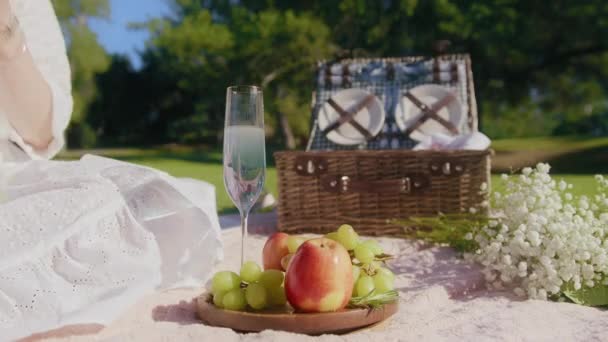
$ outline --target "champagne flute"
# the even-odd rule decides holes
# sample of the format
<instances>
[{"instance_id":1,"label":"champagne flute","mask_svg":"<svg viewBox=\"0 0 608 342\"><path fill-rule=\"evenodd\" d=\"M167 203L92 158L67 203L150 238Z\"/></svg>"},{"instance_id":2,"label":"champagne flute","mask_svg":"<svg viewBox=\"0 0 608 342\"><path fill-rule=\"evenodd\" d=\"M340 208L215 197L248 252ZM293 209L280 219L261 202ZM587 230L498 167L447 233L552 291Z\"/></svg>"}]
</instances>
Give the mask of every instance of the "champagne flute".
<instances>
[{"instance_id":1,"label":"champagne flute","mask_svg":"<svg viewBox=\"0 0 608 342\"><path fill-rule=\"evenodd\" d=\"M265 145L264 122L263 97L261 88L254 86L232 86L227 89L223 153L223 170L225 187L234 204L239 210L241 218L242 239L241 248L241 266L244 262L247 233L247 224L249 213L262 191L265 179Z\"/></svg>"}]
</instances>

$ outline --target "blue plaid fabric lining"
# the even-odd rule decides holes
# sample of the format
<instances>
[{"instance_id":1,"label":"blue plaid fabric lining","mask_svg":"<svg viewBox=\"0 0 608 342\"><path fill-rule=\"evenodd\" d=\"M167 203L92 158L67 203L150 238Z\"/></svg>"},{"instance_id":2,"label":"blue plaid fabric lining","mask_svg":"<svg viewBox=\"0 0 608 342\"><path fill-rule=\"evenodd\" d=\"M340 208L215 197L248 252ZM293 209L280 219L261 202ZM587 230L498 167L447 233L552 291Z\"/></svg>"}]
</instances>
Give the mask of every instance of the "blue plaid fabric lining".
<instances>
[{"instance_id":1,"label":"blue plaid fabric lining","mask_svg":"<svg viewBox=\"0 0 608 342\"><path fill-rule=\"evenodd\" d=\"M417 86L428 84L437 84L452 90L461 102L463 112L467 117L462 126L458 128L460 133L467 133L477 129L477 116L473 88L470 71L469 57L465 55L448 55L435 58L412 57L377 59L352 59L335 62L320 62L317 69L316 91L313 97L311 133L306 150L342 150L365 149L375 150L398 149L410 149L418 143L410 139L401 132L395 120L395 112L404 93ZM345 146L336 144L329 140L320 130L318 124L318 116L322 107L329 98L339 91L350 88L359 88L376 95L384 105L386 116L384 127L376 137L362 144L353 146Z\"/></svg>"}]
</instances>

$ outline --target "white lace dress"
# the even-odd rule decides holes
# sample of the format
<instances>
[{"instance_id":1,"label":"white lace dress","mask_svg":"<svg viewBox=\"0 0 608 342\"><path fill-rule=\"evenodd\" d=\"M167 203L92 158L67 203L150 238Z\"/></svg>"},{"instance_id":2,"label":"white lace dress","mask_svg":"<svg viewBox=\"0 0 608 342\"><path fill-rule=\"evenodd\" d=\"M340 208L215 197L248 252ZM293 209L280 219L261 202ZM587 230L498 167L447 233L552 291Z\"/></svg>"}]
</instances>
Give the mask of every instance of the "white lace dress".
<instances>
[{"instance_id":1,"label":"white lace dress","mask_svg":"<svg viewBox=\"0 0 608 342\"><path fill-rule=\"evenodd\" d=\"M36 152L27 145L0 115L0 149L4 162L0 162L0 173L2 177L0 213L0 340L7 340L69 324L95 322L106 323L146 293L176 286L201 286L222 253L214 190L211 185L194 180L176 179L158 171L100 157L86 156L79 161L61 162L43 160L55 154L63 144L63 132L69 119L71 107L69 73L60 31L48 0L15 0L12 4L25 32L29 48L53 91L54 140L47 151Z\"/></svg>"}]
</instances>

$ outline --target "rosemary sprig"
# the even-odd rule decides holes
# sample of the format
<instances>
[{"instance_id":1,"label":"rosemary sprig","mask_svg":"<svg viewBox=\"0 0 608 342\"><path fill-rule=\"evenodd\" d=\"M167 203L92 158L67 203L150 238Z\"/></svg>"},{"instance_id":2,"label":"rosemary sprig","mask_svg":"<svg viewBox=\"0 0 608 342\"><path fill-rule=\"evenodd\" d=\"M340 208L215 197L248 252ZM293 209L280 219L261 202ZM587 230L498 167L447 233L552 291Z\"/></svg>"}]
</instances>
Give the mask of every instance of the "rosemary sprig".
<instances>
[{"instance_id":1,"label":"rosemary sprig","mask_svg":"<svg viewBox=\"0 0 608 342\"><path fill-rule=\"evenodd\" d=\"M474 232L481 227L489 222L492 218L486 215L478 214L463 213L461 214L440 214L436 216L424 217L410 217L409 219L392 221L404 227L404 231L402 237L413 239L419 239L438 244L448 244L460 252L469 252L474 251L477 247L475 242L470 240L465 239L465 235L470 232Z\"/></svg>"},{"instance_id":2,"label":"rosemary sprig","mask_svg":"<svg viewBox=\"0 0 608 342\"><path fill-rule=\"evenodd\" d=\"M397 300L399 296L397 291L393 290L384 293L376 294L374 290L365 296L353 297L351 299L348 306L352 308L371 308L373 309L381 307L382 305L391 303Z\"/></svg>"}]
</instances>

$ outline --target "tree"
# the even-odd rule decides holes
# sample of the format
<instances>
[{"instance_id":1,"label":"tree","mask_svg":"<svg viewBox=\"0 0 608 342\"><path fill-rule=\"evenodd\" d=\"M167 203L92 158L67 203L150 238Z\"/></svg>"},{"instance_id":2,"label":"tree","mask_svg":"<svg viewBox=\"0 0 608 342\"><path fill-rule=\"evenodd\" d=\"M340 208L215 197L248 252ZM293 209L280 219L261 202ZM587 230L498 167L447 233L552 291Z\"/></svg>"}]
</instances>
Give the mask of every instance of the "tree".
<instances>
[{"instance_id":1,"label":"tree","mask_svg":"<svg viewBox=\"0 0 608 342\"><path fill-rule=\"evenodd\" d=\"M154 19L137 27L148 29L151 35L143 55L144 67L137 74L139 89L145 89L141 97L133 96L128 99L143 102L134 113L143 119L131 121L139 131L147 132L148 142L180 142L214 144L221 137L226 87L233 84L253 83L264 85L268 132L273 142L290 148L301 144L308 136L310 95L314 87L313 72L315 60L347 57L371 57L431 54L434 42L442 38L452 42L450 51L471 53L483 130L493 138L587 131L589 125L580 122L606 122L608 103L604 98L608 88L608 39L608 3L602 0L579 2L558 0L548 3L535 0L487 0L473 1L451 0L340 0L336 1L206 0L172 0L173 12L169 17Z\"/></svg>"},{"instance_id":2,"label":"tree","mask_svg":"<svg viewBox=\"0 0 608 342\"><path fill-rule=\"evenodd\" d=\"M587 119L593 116L608 114L608 105L605 100L608 53L608 20L608 3L602 0L578 2L561 0L549 2L521 0L483 1L435 0L424 1L410 0L342 0L334 1L278 2L274 5L300 12L313 12L331 28L334 43L342 48L345 56L395 56L432 53L432 43L440 38L452 41L452 51L471 53L480 108L485 124L483 128L494 137L552 134L560 123ZM274 2L262 1L245 1L249 9L254 11Z\"/></svg>"},{"instance_id":3,"label":"tree","mask_svg":"<svg viewBox=\"0 0 608 342\"><path fill-rule=\"evenodd\" d=\"M226 13L216 19L216 13L198 6L199 2L181 1L176 5L176 19L158 19L146 23L152 35L144 59L144 74L153 70L176 80L176 87L162 98L163 105L159 105L160 120L175 131L174 138L194 136L181 131L191 128L194 122L198 130L207 130L205 134L195 135L203 142L218 141L223 123L225 88L232 84L262 84L265 90L266 120L271 134L277 129L281 134L276 135L279 142L295 148L294 130L298 136L306 135L313 63L317 60L329 56L333 47L329 39L329 30L324 24L309 13L297 14L291 11L279 11L271 8L255 13L239 6L226 7Z\"/></svg>"},{"instance_id":4,"label":"tree","mask_svg":"<svg viewBox=\"0 0 608 342\"><path fill-rule=\"evenodd\" d=\"M76 132L68 133L68 137L81 136L85 134L89 136L85 139L90 146L94 140L94 134L86 125L86 116L92 102L95 98L98 91L95 81L95 76L106 71L110 64L110 59L103 47L99 44L96 35L88 26L88 19L93 17L102 18L108 18L110 13L108 0L52 0L53 4L64 34L67 46L68 56L71 65L74 106L71 129L78 129L88 133ZM68 138L68 145L82 145L82 142L77 142Z\"/></svg>"}]
</instances>

